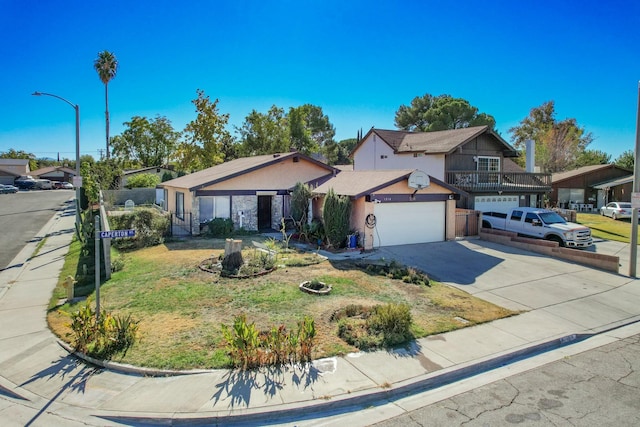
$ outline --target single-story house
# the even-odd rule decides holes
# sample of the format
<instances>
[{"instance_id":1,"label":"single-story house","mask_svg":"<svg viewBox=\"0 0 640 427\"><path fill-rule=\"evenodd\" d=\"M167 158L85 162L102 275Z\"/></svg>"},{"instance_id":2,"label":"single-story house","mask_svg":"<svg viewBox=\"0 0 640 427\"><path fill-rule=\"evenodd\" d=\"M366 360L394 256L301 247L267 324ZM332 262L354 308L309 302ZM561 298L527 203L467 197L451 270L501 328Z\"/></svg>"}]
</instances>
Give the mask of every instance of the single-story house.
<instances>
[{"instance_id":1,"label":"single-story house","mask_svg":"<svg viewBox=\"0 0 640 427\"><path fill-rule=\"evenodd\" d=\"M320 196L313 201L313 217L322 217L322 208L326 194L331 188L337 195L348 196L352 202L350 225L351 230L359 235L361 247L368 250L374 247L450 240L455 238L455 222L456 202L460 197L460 190L418 170L367 170L365 171L343 171L313 190L314 194Z\"/></svg>"},{"instance_id":2,"label":"single-story house","mask_svg":"<svg viewBox=\"0 0 640 427\"><path fill-rule=\"evenodd\" d=\"M161 181L165 173L170 173L174 178L177 174L174 172L172 167L158 166L151 167L147 167L138 169L128 170L123 171L120 181L120 188L126 188L127 180L133 176L143 174L152 174L158 176L160 182Z\"/></svg>"},{"instance_id":3,"label":"single-story house","mask_svg":"<svg viewBox=\"0 0 640 427\"><path fill-rule=\"evenodd\" d=\"M0 168L5 169L3 170L14 172L17 176L26 175L30 175L29 159L0 159Z\"/></svg>"},{"instance_id":4,"label":"single-story house","mask_svg":"<svg viewBox=\"0 0 640 427\"><path fill-rule=\"evenodd\" d=\"M3 167L0 167L0 184L9 185L13 185L15 181L15 179L19 177L21 175L12 170L7 169Z\"/></svg>"},{"instance_id":5,"label":"single-story house","mask_svg":"<svg viewBox=\"0 0 640 427\"><path fill-rule=\"evenodd\" d=\"M174 229L182 227L185 234L198 235L200 231L201 225L214 218L231 218L235 227L250 230L280 229L281 220L289 216L290 202L290 192L299 181L316 187L337 174L338 170L301 153L290 152L257 156L237 159L214 166L207 169L164 182L157 186L157 203L173 214Z\"/></svg>"},{"instance_id":6,"label":"single-story house","mask_svg":"<svg viewBox=\"0 0 640 427\"><path fill-rule=\"evenodd\" d=\"M593 186L598 192L597 201L603 200L603 206L610 202L631 202L631 196L633 189L634 175L629 175L624 177L604 182Z\"/></svg>"},{"instance_id":7,"label":"single-story house","mask_svg":"<svg viewBox=\"0 0 640 427\"><path fill-rule=\"evenodd\" d=\"M552 174L551 182L552 186L550 201L552 205L562 208L570 208L577 205L585 205L594 209L599 208L606 204L605 199L605 194L594 187L605 182L619 178L626 177L633 172L613 164L608 164L604 165L591 165L582 167L574 170Z\"/></svg>"},{"instance_id":8,"label":"single-story house","mask_svg":"<svg viewBox=\"0 0 640 427\"><path fill-rule=\"evenodd\" d=\"M30 173L34 178L41 179L47 179L51 181L66 182L73 182L73 178L76 174L75 169L67 167L61 166L50 166L35 170Z\"/></svg>"}]
</instances>

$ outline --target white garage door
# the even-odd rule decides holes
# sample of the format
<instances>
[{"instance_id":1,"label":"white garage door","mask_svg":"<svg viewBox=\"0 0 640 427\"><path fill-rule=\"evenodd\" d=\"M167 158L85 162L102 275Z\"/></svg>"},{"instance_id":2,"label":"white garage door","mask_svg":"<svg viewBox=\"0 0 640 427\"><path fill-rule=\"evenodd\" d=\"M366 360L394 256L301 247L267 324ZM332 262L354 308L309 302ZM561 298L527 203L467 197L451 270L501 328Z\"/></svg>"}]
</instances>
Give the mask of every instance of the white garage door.
<instances>
[{"instance_id":1,"label":"white garage door","mask_svg":"<svg viewBox=\"0 0 640 427\"><path fill-rule=\"evenodd\" d=\"M425 202L415 203L384 203L375 205L376 229L374 236L374 246L386 246L417 243L445 241L445 202Z\"/></svg>"},{"instance_id":2,"label":"white garage door","mask_svg":"<svg viewBox=\"0 0 640 427\"><path fill-rule=\"evenodd\" d=\"M519 196L515 196L475 196L475 210L483 212L496 212L507 213L512 208L519 207Z\"/></svg>"}]
</instances>

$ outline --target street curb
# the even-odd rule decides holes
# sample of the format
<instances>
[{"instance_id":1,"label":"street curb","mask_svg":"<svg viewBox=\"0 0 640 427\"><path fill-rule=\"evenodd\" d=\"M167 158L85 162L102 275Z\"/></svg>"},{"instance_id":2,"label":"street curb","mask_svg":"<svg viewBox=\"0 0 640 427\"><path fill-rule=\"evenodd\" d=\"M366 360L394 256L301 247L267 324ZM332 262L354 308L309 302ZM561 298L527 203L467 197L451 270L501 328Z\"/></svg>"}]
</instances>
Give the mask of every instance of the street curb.
<instances>
[{"instance_id":1,"label":"street curb","mask_svg":"<svg viewBox=\"0 0 640 427\"><path fill-rule=\"evenodd\" d=\"M406 397L416 393L435 389L544 353L578 343L587 339L640 321L636 319L628 323L597 332L591 333L570 334L531 346L483 360L471 362L463 366L455 366L401 381L392 385L392 388L375 390L368 389L329 398L323 401L318 398L312 401L305 401L280 405L273 409L269 407L245 408L238 409L233 415L234 409L214 411L195 413L174 413L165 417L156 415L145 416L125 415L96 415L94 416L115 422L137 424L185 425L203 423L230 423L279 421L308 417L312 414L333 413L359 410L365 407L376 406Z\"/></svg>"}]
</instances>

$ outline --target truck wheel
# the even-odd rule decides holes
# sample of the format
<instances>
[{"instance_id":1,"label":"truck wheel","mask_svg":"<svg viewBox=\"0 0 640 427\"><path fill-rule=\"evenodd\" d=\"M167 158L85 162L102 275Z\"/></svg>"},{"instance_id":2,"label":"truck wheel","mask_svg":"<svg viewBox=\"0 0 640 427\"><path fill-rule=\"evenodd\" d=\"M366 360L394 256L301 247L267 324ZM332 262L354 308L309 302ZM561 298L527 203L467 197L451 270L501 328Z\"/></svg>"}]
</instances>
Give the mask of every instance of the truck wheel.
<instances>
[{"instance_id":1,"label":"truck wheel","mask_svg":"<svg viewBox=\"0 0 640 427\"><path fill-rule=\"evenodd\" d=\"M551 235L547 237L544 239L551 241L557 242L558 243L560 247L564 247L564 241L559 237L555 235Z\"/></svg>"},{"instance_id":2,"label":"truck wheel","mask_svg":"<svg viewBox=\"0 0 640 427\"><path fill-rule=\"evenodd\" d=\"M482 227L485 228L490 229L492 228L491 224L487 221L483 220L482 223Z\"/></svg>"}]
</instances>

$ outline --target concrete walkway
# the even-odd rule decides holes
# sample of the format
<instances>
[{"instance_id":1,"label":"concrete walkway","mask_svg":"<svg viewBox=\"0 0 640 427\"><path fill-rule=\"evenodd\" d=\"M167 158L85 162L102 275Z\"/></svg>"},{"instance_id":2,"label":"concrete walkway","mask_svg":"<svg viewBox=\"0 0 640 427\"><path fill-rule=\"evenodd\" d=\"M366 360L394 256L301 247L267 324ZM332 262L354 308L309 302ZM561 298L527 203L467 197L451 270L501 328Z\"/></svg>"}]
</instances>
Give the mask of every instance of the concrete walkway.
<instances>
[{"instance_id":1,"label":"concrete walkway","mask_svg":"<svg viewBox=\"0 0 640 427\"><path fill-rule=\"evenodd\" d=\"M252 423L263 424L305 419L354 410L463 379L548 350L583 341L596 334L616 337L615 328L640 321L640 288L638 280L589 268L478 240L387 247L366 255L375 258L395 259L426 271L435 278L502 306L526 311L517 316L418 340L408 349L357 354L315 361L312 366L246 372L219 370L168 377L149 377L96 368L80 362L63 349L47 327L45 316L49 298L56 283L73 234L73 209L56 215L38 235L47 238L36 256L32 256L38 241L31 242L0 275L0 415L4 425L107 425ZM615 250L624 258L623 245Z\"/></svg>"}]
</instances>

